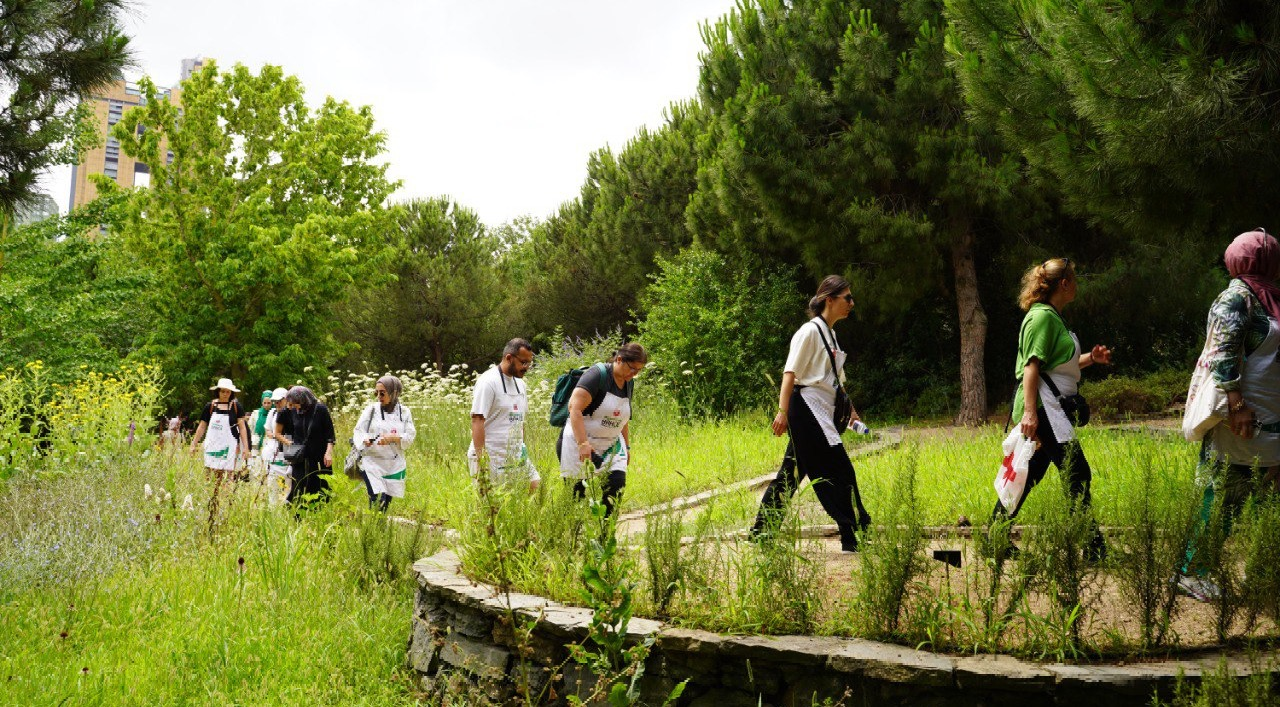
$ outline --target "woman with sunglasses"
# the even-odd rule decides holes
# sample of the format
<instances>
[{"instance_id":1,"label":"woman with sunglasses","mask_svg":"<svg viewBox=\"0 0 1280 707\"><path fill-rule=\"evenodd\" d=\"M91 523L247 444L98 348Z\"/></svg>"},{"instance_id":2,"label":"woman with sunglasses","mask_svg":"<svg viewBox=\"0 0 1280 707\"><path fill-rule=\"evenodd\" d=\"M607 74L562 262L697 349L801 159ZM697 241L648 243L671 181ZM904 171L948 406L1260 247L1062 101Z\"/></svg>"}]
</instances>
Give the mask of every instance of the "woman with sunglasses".
<instances>
[{"instance_id":1,"label":"woman with sunglasses","mask_svg":"<svg viewBox=\"0 0 1280 707\"><path fill-rule=\"evenodd\" d=\"M574 482L573 490L576 496L585 498L587 477L606 473L602 501L608 515L612 513L626 482L626 474L631 458L629 423L632 413L633 380L647 364L647 352L638 342L621 345L611 363L597 363L582 374L569 400L569 418L561 433L557 448L563 478Z\"/></svg>"},{"instance_id":2,"label":"woman with sunglasses","mask_svg":"<svg viewBox=\"0 0 1280 707\"><path fill-rule=\"evenodd\" d=\"M777 529L785 510L785 503L795 492L801 479L809 477L820 503L839 528L842 552L856 552L858 545L855 529L866 529L872 521L860 497L854 468L835 425L836 386L843 386L846 354L840 347L833 328L835 323L848 317L855 305L849 282L841 276L831 275L823 280L808 306L813 318L800 327L793 336L784 369L779 399L779 410L772 423L772 430L777 437L789 431L790 437L780 470L765 492L751 535L752 539L771 536ZM849 424L860 419L855 409Z\"/></svg>"},{"instance_id":3,"label":"woman with sunglasses","mask_svg":"<svg viewBox=\"0 0 1280 707\"><path fill-rule=\"evenodd\" d=\"M1076 298L1079 279L1069 258L1053 258L1024 272L1018 303L1026 313L1020 327L1015 372L1018 381L1010 419L1018 420L1023 436L1040 442L1029 462L1028 478L1021 497L1011 510L997 500L992 519L1014 518L1030 490L1043 479L1051 462L1064 475L1071 495L1087 509L1091 502L1091 468L1076 438L1072 421L1060 401L1077 393L1082 369L1094 364L1110 365L1113 353L1105 345L1095 345L1088 353L1082 353L1078 337L1069 330L1061 314L1062 310ZM1105 541L1095 522L1087 553L1090 560L1100 561L1106 554Z\"/></svg>"},{"instance_id":4,"label":"woman with sunglasses","mask_svg":"<svg viewBox=\"0 0 1280 707\"><path fill-rule=\"evenodd\" d=\"M403 498L405 494L405 482L407 463L404 450L415 439L416 433L411 411L398 400L403 388L399 377L387 375L378 379L375 386L376 401L366 408L357 422L352 438L353 444L365 449L360 458L360 467L365 483L371 508L386 511L392 498Z\"/></svg>"}]
</instances>

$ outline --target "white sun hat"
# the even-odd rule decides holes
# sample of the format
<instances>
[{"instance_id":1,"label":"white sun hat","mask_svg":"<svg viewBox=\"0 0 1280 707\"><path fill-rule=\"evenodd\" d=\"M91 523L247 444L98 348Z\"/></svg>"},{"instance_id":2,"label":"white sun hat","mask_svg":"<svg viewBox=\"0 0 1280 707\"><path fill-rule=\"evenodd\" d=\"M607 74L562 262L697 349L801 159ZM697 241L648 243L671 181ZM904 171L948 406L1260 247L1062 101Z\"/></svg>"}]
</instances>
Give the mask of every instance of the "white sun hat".
<instances>
[{"instance_id":1,"label":"white sun hat","mask_svg":"<svg viewBox=\"0 0 1280 707\"><path fill-rule=\"evenodd\" d=\"M271 401L277 401L282 400L288 395L288 390L282 387L278 387L273 390L271 396Z\"/></svg>"},{"instance_id":2,"label":"white sun hat","mask_svg":"<svg viewBox=\"0 0 1280 707\"><path fill-rule=\"evenodd\" d=\"M215 386L211 386L210 390L226 389L237 393L241 391L234 386L233 382L228 378L220 378Z\"/></svg>"}]
</instances>

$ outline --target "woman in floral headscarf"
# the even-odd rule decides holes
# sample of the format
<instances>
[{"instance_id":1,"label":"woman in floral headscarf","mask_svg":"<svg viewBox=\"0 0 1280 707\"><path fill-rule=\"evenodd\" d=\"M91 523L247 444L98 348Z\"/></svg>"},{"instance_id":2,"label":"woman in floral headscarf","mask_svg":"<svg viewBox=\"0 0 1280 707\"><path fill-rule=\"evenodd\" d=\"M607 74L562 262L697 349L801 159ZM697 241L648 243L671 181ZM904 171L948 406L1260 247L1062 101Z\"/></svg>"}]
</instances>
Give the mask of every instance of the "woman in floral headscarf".
<instances>
[{"instance_id":1,"label":"woman in floral headscarf","mask_svg":"<svg viewBox=\"0 0 1280 707\"><path fill-rule=\"evenodd\" d=\"M1280 468L1280 362L1276 361L1280 344L1280 288L1275 281L1280 274L1280 242L1260 228L1237 236L1227 249L1223 260L1232 279L1225 290L1216 298L1209 311L1205 347L1198 365L1208 367L1214 385L1227 395L1228 416L1205 434L1202 444L1199 473L1213 477L1204 490L1201 521L1207 524L1216 494L1222 494L1228 520L1239 512L1255 485L1255 473L1273 477ZM1213 599L1218 590L1194 564L1195 543L1187 554L1193 576L1183 576L1178 583L1184 592L1201 600Z\"/></svg>"}]
</instances>

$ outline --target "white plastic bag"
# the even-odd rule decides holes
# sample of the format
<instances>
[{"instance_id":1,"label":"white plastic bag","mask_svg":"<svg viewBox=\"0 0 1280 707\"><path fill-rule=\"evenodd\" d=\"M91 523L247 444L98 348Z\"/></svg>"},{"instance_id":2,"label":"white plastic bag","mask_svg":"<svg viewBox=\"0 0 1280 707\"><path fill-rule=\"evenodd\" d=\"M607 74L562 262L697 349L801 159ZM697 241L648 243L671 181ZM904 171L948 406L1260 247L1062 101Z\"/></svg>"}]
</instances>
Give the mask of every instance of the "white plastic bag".
<instances>
[{"instance_id":1,"label":"white plastic bag","mask_svg":"<svg viewBox=\"0 0 1280 707\"><path fill-rule=\"evenodd\" d=\"M1014 513L1025 489L1029 472L1029 462L1036 449L1036 442L1023 436L1020 429L1015 428L1006 438L1003 443L1003 459L993 484L1001 503L1008 512Z\"/></svg>"}]
</instances>

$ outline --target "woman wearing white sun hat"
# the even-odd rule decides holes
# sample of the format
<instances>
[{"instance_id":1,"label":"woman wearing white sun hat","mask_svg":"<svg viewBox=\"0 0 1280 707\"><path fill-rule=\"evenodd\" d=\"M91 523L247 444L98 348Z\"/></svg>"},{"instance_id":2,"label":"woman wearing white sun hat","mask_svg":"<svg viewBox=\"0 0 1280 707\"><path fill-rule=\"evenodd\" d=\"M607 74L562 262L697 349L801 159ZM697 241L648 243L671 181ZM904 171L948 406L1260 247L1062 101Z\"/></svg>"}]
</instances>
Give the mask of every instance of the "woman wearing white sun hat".
<instances>
[{"instance_id":1,"label":"woman wearing white sun hat","mask_svg":"<svg viewBox=\"0 0 1280 707\"><path fill-rule=\"evenodd\" d=\"M204 463L208 472L221 478L237 468L237 454L247 463L249 456L249 437L244 410L233 395L239 391L229 378L221 378L210 390L217 391L216 396L202 411L201 419L191 443L190 449L193 454L203 438Z\"/></svg>"}]
</instances>

